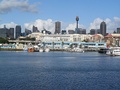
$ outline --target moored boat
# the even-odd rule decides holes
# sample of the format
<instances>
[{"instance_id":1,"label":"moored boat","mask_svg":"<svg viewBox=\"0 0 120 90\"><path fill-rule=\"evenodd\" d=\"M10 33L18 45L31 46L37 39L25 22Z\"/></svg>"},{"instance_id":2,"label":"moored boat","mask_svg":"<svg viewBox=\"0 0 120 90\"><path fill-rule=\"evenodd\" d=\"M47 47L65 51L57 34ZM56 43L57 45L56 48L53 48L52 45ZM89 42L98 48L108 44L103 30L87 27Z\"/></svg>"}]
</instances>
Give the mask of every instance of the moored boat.
<instances>
[{"instance_id":1,"label":"moored boat","mask_svg":"<svg viewBox=\"0 0 120 90\"><path fill-rule=\"evenodd\" d=\"M34 52L34 48L33 47L29 47L28 50L28 52Z\"/></svg>"},{"instance_id":2,"label":"moored boat","mask_svg":"<svg viewBox=\"0 0 120 90\"><path fill-rule=\"evenodd\" d=\"M102 49L98 50L98 53L101 53L106 54L107 50L110 50L107 48L100 48Z\"/></svg>"},{"instance_id":3,"label":"moored boat","mask_svg":"<svg viewBox=\"0 0 120 90\"><path fill-rule=\"evenodd\" d=\"M44 50L45 52L49 52L51 50L49 48L45 48Z\"/></svg>"},{"instance_id":4,"label":"moored boat","mask_svg":"<svg viewBox=\"0 0 120 90\"><path fill-rule=\"evenodd\" d=\"M39 52L39 48L36 44L34 47L34 52Z\"/></svg>"},{"instance_id":5,"label":"moored boat","mask_svg":"<svg viewBox=\"0 0 120 90\"><path fill-rule=\"evenodd\" d=\"M24 51L28 51L28 49L27 45L24 45L23 50Z\"/></svg>"},{"instance_id":6,"label":"moored boat","mask_svg":"<svg viewBox=\"0 0 120 90\"><path fill-rule=\"evenodd\" d=\"M85 51L83 49L76 47L72 49L69 49L70 52L76 52L83 53Z\"/></svg>"},{"instance_id":7,"label":"moored boat","mask_svg":"<svg viewBox=\"0 0 120 90\"><path fill-rule=\"evenodd\" d=\"M39 52L43 52L44 51L42 47L41 49L40 47Z\"/></svg>"},{"instance_id":8,"label":"moored boat","mask_svg":"<svg viewBox=\"0 0 120 90\"><path fill-rule=\"evenodd\" d=\"M120 47L112 47L114 48L109 48L111 49L107 50L106 54L112 56L120 56Z\"/></svg>"}]
</instances>

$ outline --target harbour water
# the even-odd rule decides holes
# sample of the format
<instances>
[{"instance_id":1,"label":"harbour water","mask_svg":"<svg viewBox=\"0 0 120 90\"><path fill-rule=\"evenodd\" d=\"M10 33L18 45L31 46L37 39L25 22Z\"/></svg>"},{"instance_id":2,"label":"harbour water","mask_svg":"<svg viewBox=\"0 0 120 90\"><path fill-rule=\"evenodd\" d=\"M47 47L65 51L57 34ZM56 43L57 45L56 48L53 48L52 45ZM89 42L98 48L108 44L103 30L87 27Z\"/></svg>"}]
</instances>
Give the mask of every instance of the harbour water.
<instances>
[{"instance_id":1,"label":"harbour water","mask_svg":"<svg viewBox=\"0 0 120 90\"><path fill-rule=\"evenodd\" d=\"M120 56L113 57L105 55L106 54L100 54L96 52L75 53L67 52L42 52L44 53L37 52L31 53L25 52L5 51L0 51L0 90L120 90Z\"/></svg>"}]
</instances>

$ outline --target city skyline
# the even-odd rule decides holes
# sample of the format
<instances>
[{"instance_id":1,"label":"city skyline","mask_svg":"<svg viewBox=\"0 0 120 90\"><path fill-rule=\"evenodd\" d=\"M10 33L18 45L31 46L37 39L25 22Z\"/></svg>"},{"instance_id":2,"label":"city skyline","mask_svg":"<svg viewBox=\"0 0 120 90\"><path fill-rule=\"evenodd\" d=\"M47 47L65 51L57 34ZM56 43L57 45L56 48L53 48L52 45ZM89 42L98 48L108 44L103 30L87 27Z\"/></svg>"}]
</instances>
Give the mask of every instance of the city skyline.
<instances>
[{"instance_id":1,"label":"city skyline","mask_svg":"<svg viewBox=\"0 0 120 90\"><path fill-rule=\"evenodd\" d=\"M68 30L71 29L75 30L76 26L76 21L75 19L77 15L79 18L79 28L83 28L87 30L88 33L90 30L91 29L99 29L100 27L100 23L103 21L105 21L107 26L107 32L111 33L112 32L118 28L120 27L120 22L119 5L120 1L118 0L99 0L101 1L95 0L82 0L76 1L72 0L66 1L62 0L58 1L54 0L47 1L49 0L1 0L0 3L0 28L2 28L5 24L7 28L15 27L17 25L21 25L22 27L22 33L25 29L25 28L33 30L32 29L33 25L37 27L38 27L39 30L42 30L44 26L48 31L54 32L55 30L55 23L56 21L60 21L61 23L61 30L64 29Z\"/></svg>"}]
</instances>

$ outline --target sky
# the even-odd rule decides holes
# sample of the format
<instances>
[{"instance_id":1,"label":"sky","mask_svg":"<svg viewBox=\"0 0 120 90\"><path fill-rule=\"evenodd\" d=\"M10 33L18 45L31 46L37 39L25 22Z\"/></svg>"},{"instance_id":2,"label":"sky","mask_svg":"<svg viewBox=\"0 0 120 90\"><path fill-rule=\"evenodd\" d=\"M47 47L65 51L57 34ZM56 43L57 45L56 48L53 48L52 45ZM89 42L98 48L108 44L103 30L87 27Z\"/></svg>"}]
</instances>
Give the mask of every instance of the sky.
<instances>
[{"instance_id":1,"label":"sky","mask_svg":"<svg viewBox=\"0 0 120 90\"><path fill-rule=\"evenodd\" d=\"M16 25L21 25L22 29L22 32L24 32L25 28L32 30L33 25L37 27L40 31L44 29L43 28L47 29L49 31L54 32L55 30L55 23L56 21L60 21L61 23L61 28L65 30L67 30L71 29L75 30L76 24L76 23L75 19L77 15L79 18L79 28L83 28L87 30L88 34L90 31L90 29L99 29L100 27L100 23L103 21L105 21L107 25L107 32L109 33L113 33L111 32L116 31L117 28L120 27L120 0L0 0L0 28L3 28L5 24L7 28L11 28L11 27L15 28Z\"/></svg>"}]
</instances>

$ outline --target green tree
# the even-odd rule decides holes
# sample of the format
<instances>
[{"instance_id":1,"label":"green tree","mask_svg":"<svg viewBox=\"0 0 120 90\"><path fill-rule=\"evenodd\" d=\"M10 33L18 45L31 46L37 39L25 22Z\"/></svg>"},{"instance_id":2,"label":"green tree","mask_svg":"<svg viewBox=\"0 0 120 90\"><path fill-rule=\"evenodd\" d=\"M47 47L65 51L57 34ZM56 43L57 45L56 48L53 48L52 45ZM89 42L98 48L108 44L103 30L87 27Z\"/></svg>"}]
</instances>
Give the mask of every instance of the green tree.
<instances>
[{"instance_id":1,"label":"green tree","mask_svg":"<svg viewBox=\"0 0 120 90\"><path fill-rule=\"evenodd\" d=\"M0 43L8 43L8 40L1 37L0 38Z\"/></svg>"}]
</instances>

